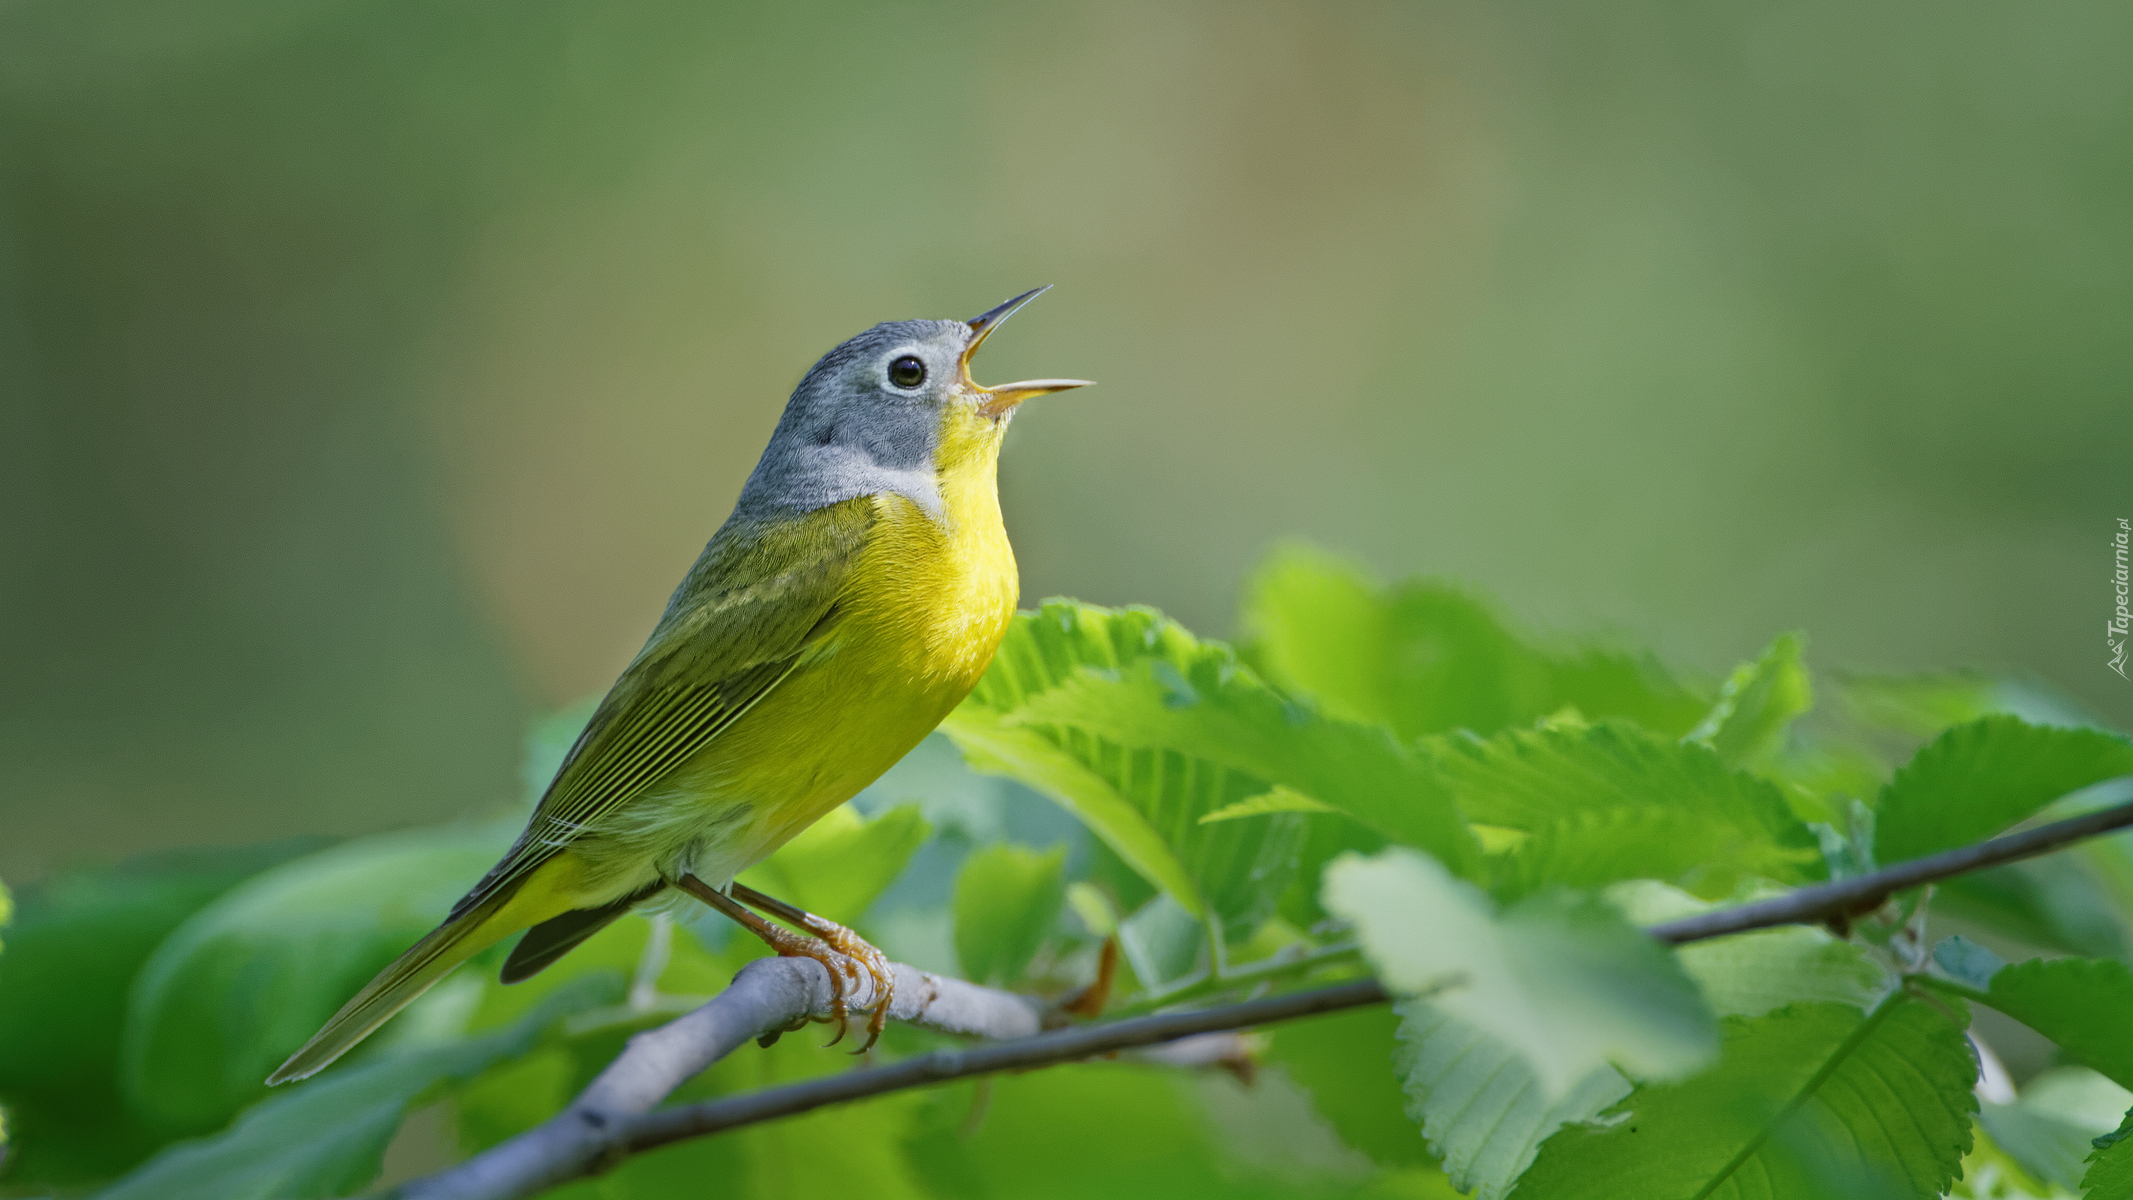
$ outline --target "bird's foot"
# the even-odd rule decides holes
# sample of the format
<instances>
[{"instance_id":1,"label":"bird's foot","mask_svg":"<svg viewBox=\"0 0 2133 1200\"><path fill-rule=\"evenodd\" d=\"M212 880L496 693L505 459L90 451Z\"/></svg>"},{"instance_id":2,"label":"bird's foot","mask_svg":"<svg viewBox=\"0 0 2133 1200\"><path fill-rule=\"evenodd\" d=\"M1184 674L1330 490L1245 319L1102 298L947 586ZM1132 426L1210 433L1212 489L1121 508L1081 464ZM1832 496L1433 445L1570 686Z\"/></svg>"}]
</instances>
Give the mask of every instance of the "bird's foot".
<instances>
[{"instance_id":1,"label":"bird's foot","mask_svg":"<svg viewBox=\"0 0 2133 1200\"><path fill-rule=\"evenodd\" d=\"M675 885L731 918L763 940L780 957L805 957L821 963L827 972L831 993L831 1014L828 1020L837 1024L838 1031L829 1044L833 1045L845 1035L848 1025L848 997L851 984L858 982L857 968L850 957L819 938L798 933L775 924L745 906L738 898L714 888L692 875L682 875ZM812 920L821 921L797 909L771 900L772 911L797 914ZM734 883L730 890L746 893L751 903L770 899ZM777 1039L772 1032L762 1044L766 1047Z\"/></svg>"},{"instance_id":2,"label":"bird's foot","mask_svg":"<svg viewBox=\"0 0 2133 1200\"><path fill-rule=\"evenodd\" d=\"M844 1037L848 1029L849 999L852 987L857 981L858 969L851 958L838 947L822 938L795 933L766 921L757 932L778 956L805 958L821 963L828 974L831 992L830 1014L827 1020L837 1026L836 1033L825 1046L834 1045Z\"/></svg>"},{"instance_id":3,"label":"bird's foot","mask_svg":"<svg viewBox=\"0 0 2133 1200\"><path fill-rule=\"evenodd\" d=\"M741 884L733 885L734 897L803 929L815 936L797 939L828 951L837 961L808 950L793 951L823 962L835 982L840 968L850 973L852 984L858 983L858 973L864 969L873 984L866 1040L852 1052L860 1055L873 1047L885 1028L896 988L893 966L885 954L847 927L759 893ZM846 993L833 987L838 994L832 1003L832 1019L839 1025L838 1034L826 1045L835 1045L848 1029Z\"/></svg>"}]
</instances>

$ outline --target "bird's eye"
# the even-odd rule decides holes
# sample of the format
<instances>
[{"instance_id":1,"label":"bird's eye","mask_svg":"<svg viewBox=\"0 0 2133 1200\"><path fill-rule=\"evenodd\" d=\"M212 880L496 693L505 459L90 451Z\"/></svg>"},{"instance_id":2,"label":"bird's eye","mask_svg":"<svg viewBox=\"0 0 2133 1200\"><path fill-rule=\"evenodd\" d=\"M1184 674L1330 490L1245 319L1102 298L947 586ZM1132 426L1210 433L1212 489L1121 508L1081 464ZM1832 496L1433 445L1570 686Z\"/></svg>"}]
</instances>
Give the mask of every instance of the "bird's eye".
<instances>
[{"instance_id":1,"label":"bird's eye","mask_svg":"<svg viewBox=\"0 0 2133 1200\"><path fill-rule=\"evenodd\" d=\"M914 389L926 380L926 369L924 364L918 357L907 355L896 359L888 366L888 380L897 387L904 389Z\"/></svg>"}]
</instances>

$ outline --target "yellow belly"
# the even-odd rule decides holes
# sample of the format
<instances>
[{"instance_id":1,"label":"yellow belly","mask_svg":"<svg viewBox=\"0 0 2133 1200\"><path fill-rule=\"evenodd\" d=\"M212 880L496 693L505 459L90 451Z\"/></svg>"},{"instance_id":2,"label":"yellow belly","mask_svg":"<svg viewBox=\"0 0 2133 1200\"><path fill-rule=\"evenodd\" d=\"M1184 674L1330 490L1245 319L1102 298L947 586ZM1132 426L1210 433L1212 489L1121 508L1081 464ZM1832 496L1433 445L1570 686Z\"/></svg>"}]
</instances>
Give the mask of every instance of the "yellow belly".
<instances>
[{"instance_id":1,"label":"yellow belly","mask_svg":"<svg viewBox=\"0 0 2133 1200\"><path fill-rule=\"evenodd\" d=\"M878 519L841 597L837 624L789 676L704 750L616 813L604 835L572 846L589 868L587 895L618 896L687 870L718 887L870 784L920 742L968 694L988 665L1017 603L1018 575L990 487L959 505L952 496L940 522L900 495L874 498Z\"/></svg>"}]
</instances>

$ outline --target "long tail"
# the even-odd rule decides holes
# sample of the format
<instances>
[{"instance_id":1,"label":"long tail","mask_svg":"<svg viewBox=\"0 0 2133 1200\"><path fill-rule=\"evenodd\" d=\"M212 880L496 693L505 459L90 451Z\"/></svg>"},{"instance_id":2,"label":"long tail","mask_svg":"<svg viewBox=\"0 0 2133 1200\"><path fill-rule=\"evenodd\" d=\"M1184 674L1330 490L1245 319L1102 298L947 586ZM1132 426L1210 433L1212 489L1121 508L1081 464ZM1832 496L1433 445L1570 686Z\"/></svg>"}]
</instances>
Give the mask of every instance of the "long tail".
<instances>
[{"instance_id":1,"label":"long tail","mask_svg":"<svg viewBox=\"0 0 2133 1200\"><path fill-rule=\"evenodd\" d=\"M386 967L266 1080L269 1086L308 1077L331 1064L464 961L513 933L568 910L571 906L546 877L557 859L439 926Z\"/></svg>"}]
</instances>

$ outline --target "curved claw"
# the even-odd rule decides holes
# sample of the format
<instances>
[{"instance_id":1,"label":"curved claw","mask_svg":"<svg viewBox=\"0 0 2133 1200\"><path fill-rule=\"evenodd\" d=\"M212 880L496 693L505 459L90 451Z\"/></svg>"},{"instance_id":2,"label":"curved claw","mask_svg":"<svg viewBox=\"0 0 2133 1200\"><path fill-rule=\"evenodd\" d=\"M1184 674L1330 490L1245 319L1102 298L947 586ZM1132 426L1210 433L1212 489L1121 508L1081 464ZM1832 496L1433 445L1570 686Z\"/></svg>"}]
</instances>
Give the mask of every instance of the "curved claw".
<instances>
[{"instance_id":1,"label":"curved claw","mask_svg":"<svg viewBox=\"0 0 2133 1200\"><path fill-rule=\"evenodd\" d=\"M848 956L848 960L864 967L871 976L874 984L873 1005L868 1019L866 1040L851 1053L864 1054L877 1042L885 1028L895 992L895 978L893 966L883 953L855 935L850 935L852 945L838 947Z\"/></svg>"},{"instance_id":2,"label":"curved claw","mask_svg":"<svg viewBox=\"0 0 2133 1200\"><path fill-rule=\"evenodd\" d=\"M772 945L779 955L808 957L822 963L830 974L832 990L831 1019L838 1024L838 1032L824 1047L838 1044L848 1031L849 990L840 972L849 972L850 984L857 985L861 969L867 972L874 985L867 1039L851 1053L863 1054L875 1044L885 1028L896 990L893 965L888 957L849 928L763 894L736 882L731 885L732 898L712 891L688 876L682 885L692 891L704 890L707 901L741 921ZM743 901L815 935L807 937L780 929L740 907L736 900Z\"/></svg>"},{"instance_id":3,"label":"curved claw","mask_svg":"<svg viewBox=\"0 0 2133 1200\"><path fill-rule=\"evenodd\" d=\"M774 950L780 957L803 957L821 963L826 970L832 995L828 1021L837 1025L837 1032L824 1047L834 1045L843 1038L848 1030L848 998L850 990L842 971L848 968L844 955L821 939L788 934L789 941L782 939L770 942Z\"/></svg>"}]
</instances>

